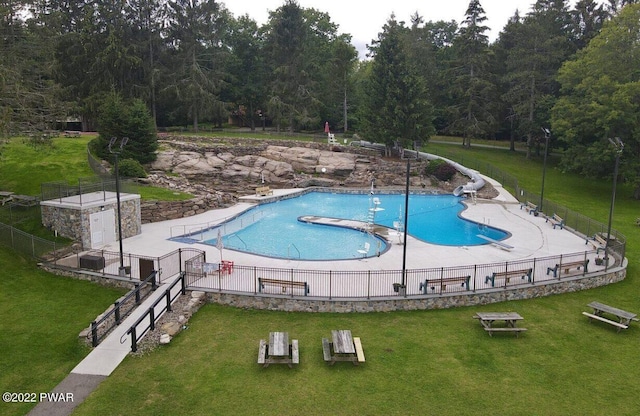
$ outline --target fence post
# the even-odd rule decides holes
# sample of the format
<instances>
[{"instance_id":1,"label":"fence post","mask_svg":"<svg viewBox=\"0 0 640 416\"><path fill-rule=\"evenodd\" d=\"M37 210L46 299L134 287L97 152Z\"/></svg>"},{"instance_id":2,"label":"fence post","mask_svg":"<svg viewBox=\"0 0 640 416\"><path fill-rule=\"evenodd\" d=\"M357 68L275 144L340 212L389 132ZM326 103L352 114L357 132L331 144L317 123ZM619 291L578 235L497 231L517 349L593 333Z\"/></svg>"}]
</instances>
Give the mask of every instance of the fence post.
<instances>
[{"instance_id":1,"label":"fence post","mask_svg":"<svg viewBox=\"0 0 640 416\"><path fill-rule=\"evenodd\" d=\"M152 306L149 310L150 322L150 329L153 330L155 329L155 311L153 307Z\"/></svg>"},{"instance_id":2,"label":"fence post","mask_svg":"<svg viewBox=\"0 0 640 416\"><path fill-rule=\"evenodd\" d=\"M136 305L139 305L140 303L140 285L137 283L134 284L135 297Z\"/></svg>"},{"instance_id":3,"label":"fence post","mask_svg":"<svg viewBox=\"0 0 640 416\"><path fill-rule=\"evenodd\" d=\"M473 287L473 291L471 292L475 292L476 291L477 277L477 264L474 264L474 271L473 276L474 274Z\"/></svg>"},{"instance_id":4,"label":"fence post","mask_svg":"<svg viewBox=\"0 0 640 416\"><path fill-rule=\"evenodd\" d=\"M166 308L167 312L171 312L172 311L171 306L170 289L168 289L165 291L165 295L167 304Z\"/></svg>"},{"instance_id":5,"label":"fence post","mask_svg":"<svg viewBox=\"0 0 640 416\"><path fill-rule=\"evenodd\" d=\"M557 272L558 280L561 280L562 274L562 266L563 256L564 255L560 254L559 259L558 271Z\"/></svg>"},{"instance_id":6,"label":"fence post","mask_svg":"<svg viewBox=\"0 0 640 416\"><path fill-rule=\"evenodd\" d=\"M291 273L291 283L292 281L291 290L291 296L293 299L294 295L293 287L294 273L294 269L292 269L294 268L290 269Z\"/></svg>"},{"instance_id":7,"label":"fence post","mask_svg":"<svg viewBox=\"0 0 640 416\"><path fill-rule=\"evenodd\" d=\"M120 317L120 303L121 302L117 301L114 303L114 307L115 311L114 310L116 323L118 326L121 322Z\"/></svg>"},{"instance_id":8,"label":"fence post","mask_svg":"<svg viewBox=\"0 0 640 416\"><path fill-rule=\"evenodd\" d=\"M96 321L92 321L91 325L92 337L92 346L95 347L98 345L98 338Z\"/></svg>"},{"instance_id":9,"label":"fence post","mask_svg":"<svg viewBox=\"0 0 640 416\"><path fill-rule=\"evenodd\" d=\"M186 294L186 284L185 273L184 271L180 273L181 287L181 294L184 295Z\"/></svg>"},{"instance_id":10,"label":"fence post","mask_svg":"<svg viewBox=\"0 0 640 416\"><path fill-rule=\"evenodd\" d=\"M136 330L135 326L130 329L131 339L131 348L132 352L136 352L137 350L137 337Z\"/></svg>"},{"instance_id":11,"label":"fence post","mask_svg":"<svg viewBox=\"0 0 640 416\"><path fill-rule=\"evenodd\" d=\"M533 285L535 284L535 280L536 274L535 275L536 265L536 259L534 256L533 263L533 267L531 277L531 284Z\"/></svg>"},{"instance_id":12,"label":"fence post","mask_svg":"<svg viewBox=\"0 0 640 416\"><path fill-rule=\"evenodd\" d=\"M371 285L371 272L369 269L367 272L367 299L370 299L371 297L370 293ZM331 270L330 272L330 277L331 275Z\"/></svg>"}]
</instances>

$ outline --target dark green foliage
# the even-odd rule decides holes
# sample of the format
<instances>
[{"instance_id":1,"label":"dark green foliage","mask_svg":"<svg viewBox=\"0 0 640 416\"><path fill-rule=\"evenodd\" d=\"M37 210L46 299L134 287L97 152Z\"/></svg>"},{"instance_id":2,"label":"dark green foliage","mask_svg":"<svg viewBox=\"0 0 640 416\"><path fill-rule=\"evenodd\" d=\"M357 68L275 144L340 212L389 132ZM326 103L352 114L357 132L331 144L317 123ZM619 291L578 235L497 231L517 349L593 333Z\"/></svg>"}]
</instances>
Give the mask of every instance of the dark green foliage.
<instances>
[{"instance_id":1,"label":"dark green foliage","mask_svg":"<svg viewBox=\"0 0 640 416\"><path fill-rule=\"evenodd\" d=\"M142 165L137 161L133 159L126 159L119 161L119 174L121 177L138 178L145 178L147 175Z\"/></svg>"},{"instance_id":2,"label":"dark green foliage","mask_svg":"<svg viewBox=\"0 0 640 416\"><path fill-rule=\"evenodd\" d=\"M433 109L429 101L425 81L410 64L408 51L409 33L403 22L397 22L393 15L386 23L375 44L371 49L374 56L370 76L364 86L368 90L363 107L363 129L367 140L386 144L388 148L398 146L412 148L416 141L426 141L435 131L433 124Z\"/></svg>"},{"instance_id":3,"label":"dark green foliage","mask_svg":"<svg viewBox=\"0 0 640 416\"><path fill-rule=\"evenodd\" d=\"M432 176L436 178L441 181L448 181L456 174L457 170L451 165L445 161L441 159L437 159L435 160L431 160L425 168L425 174Z\"/></svg>"},{"instance_id":4,"label":"dark green foliage","mask_svg":"<svg viewBox=\"0 0 640 416\"><path fill-rule=\"evenodd\" d=\"M126 137L129 139L126 145L122 149L120 158L124 159L131 158L143 164L156 160L157 138L151 116L145 105L142 101L135 99L126 103L119 94L112 93L106 100L100 110L99 119L99 131L100 135L97 141L95 151L101 158L112 160L108 145L111 138L118 138L117 142L111 150L120 151L121 140Z\"/></svg>"}]
</instances>

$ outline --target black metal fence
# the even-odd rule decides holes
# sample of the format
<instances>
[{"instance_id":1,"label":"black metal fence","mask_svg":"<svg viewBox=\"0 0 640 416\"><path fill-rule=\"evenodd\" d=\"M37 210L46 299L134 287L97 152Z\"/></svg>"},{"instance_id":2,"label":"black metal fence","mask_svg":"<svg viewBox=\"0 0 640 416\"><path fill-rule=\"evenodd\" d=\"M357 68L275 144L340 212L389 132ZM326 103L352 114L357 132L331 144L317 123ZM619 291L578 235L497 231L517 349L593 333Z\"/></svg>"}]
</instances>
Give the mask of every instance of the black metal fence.
<instances>
[{"instance_id":1,"label":"black metal fence","mask_svg":"<svg viewBox=\"0 0 640 416\"><path fill-rule=\"evenodd\" d=\"M221 291L251 294L263 293L299 297L311 296L315 298L335 299L350 298L370 299L397 295L414 297L455 293L468 294L522 285L533 285L573 276L582 276L596 269L603 271L614 265L613 261L597 266L596 259L602 259L598 250L588 250L577 253L522 260L472 265L406 270L404 276L401 270L378 271L374 270L358 271L314 270L286 269L236 265L226 268L214 263L206 263L201 256L186 263L186 286L193 290Z\"/></svg>"},{"instance_id":2,"label":"black metal fence","mask_svg":"<svg viewBox=\"0 0 640 416\"><path fill-rule=\"evenodd\" d=\"M151 292L156 290L157 286L156 279L157 271L153 271L148 277L139 283L136 283L134 288L123 297L115 302L112 309L106 313L98 320L94 320L91 324L91 332L92 346L95 347L110 333L112 329L120 325L123 319L125 319Z\"/></svg>"},{"instance_id":3,"label":"black metal fence","mask_svg":"<svg viewBox=\"0 0 640 416\"><path fill-rule=\"evenodd\" d=\"M186 289L184 275L183 271L179 277L170 287L166 289L163 296L158 298L147 310L129 329L125 335L131 335L131 352L137 352L137 345L141 338L145 335L147 331L155 329L155 324L165 311L171 312L171 306L173 302L177 297L186 293Z\"/></svg>"}]
</instances>

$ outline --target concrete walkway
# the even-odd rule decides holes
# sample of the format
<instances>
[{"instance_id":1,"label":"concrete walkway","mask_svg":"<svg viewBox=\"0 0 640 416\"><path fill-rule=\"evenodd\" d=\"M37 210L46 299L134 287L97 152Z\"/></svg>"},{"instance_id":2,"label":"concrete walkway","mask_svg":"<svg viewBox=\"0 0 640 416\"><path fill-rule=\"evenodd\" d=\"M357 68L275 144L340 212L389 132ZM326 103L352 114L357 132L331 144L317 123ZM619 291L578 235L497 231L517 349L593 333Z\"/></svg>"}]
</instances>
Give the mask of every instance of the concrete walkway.
<instances>
[{"instance_id":1,"label":"concrete walkway","mask_svg":"<svg viewBox=\"0 0 640 416\"><path fill-rule=\"evenodd\" d=\"M151 306L160 298L164 296L166 290L180 277L176 275L161 285L144 300L140 305L73 369L69 375L57 386L53 389L51 393L61 394L62 398L72 397L73 400L59 401L42 401L27 415L32 416L61 416L70 415L79 404L83 402L90 393L95 390L102 381L114 371L131 351L131 337L126 333L135 322L148 311ZM140 328L148 326L142 323Z\"/></svg>"}]
</instances>

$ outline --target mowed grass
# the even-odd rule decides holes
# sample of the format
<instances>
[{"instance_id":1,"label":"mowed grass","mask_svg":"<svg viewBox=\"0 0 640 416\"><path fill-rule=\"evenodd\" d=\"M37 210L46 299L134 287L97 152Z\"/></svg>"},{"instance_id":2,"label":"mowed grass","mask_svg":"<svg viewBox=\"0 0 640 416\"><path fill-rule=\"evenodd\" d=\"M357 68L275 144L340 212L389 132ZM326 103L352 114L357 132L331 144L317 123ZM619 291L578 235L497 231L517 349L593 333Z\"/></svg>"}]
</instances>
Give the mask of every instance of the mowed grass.
<instances>
[{"instance_id":1,"label":"mowed grass","mask_svg":"<svg viewBox=\"0 0 640 416\"><path fill-rule=\"evenodd\" d=\"M0 147L0 190L13 192L17 194L40 195L42 191L41 184L51 182L62 182L72 186L77 186L79 179L84 179L95 176L87 161L87 145L96 135L84 135L78 138L66 138L60 137L52 139L51 146L43 146L36 148L28 145L24 138L14 138L8 141ZM148 186L136 186L136 190L140 193L143 199L156 199L168 201L190 199L192 195L163 188Z\"/></svg>"},{"instance_id":2,"label":"mowed grass","mask_svg":"<svg viewBox=\"0 0 640 416\"><path fill-rule=\"evenodd\" d=\"M581 313L589 302L595 300L640 313L638 290L640 231L634 221L640 214L640 202L630 198L630 187L619 186L613 226L627 236L629 265L625 281L601 288L543 298L456 309L362 314L317 314L248 310L207 304L189 321L189 327L167 345L144 357L130 357L75 411L77 415L119 414L138 415L296 415L355 414L378 415L637 415L638 407L637 392L640 388L640 365L636 364L640 331L638 323L619 333L611 326L598 322L590 323ZM559 172L556 158L551 158L546 177L545 197L607 223L612 187L610 181L594 181ZM467 150L447 145L448 152L461 152L459 157L482 159L516 176L523 187L537 193L541 184L542 160L526 160L523 154L493 149L475 148ZM322 360L321 337L329 337L331 329L348 328L361 338L367 362L357 368L348 362L329 367ZM294 368L273 365L265 369L257 365L258 340L277 330L286 331L300 342L300 365ZM472 317L476 311L517 311L526 318L521 325L529 329L518 338L506 333L490 337Z\"/></svg>"},{"instance_id":3,"label":"mowed grass","mask_svg":"<svg viewBox=\"0 0 640 416\"><path fill-rule=\"evenodd\" d=\"M0 246L0 358L0 388L2 392L31 393L49 392L91 351L78 340L78 335L82 329L88 327L92 320L126 291L122 289L106 288L90 282L52 275L39 269L31 259L26 260L5 247ZM34 404L4 403L0 403L0 415L24 415Z\"/></svg>"}]
</instances>

